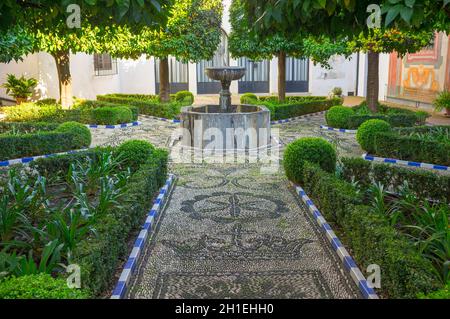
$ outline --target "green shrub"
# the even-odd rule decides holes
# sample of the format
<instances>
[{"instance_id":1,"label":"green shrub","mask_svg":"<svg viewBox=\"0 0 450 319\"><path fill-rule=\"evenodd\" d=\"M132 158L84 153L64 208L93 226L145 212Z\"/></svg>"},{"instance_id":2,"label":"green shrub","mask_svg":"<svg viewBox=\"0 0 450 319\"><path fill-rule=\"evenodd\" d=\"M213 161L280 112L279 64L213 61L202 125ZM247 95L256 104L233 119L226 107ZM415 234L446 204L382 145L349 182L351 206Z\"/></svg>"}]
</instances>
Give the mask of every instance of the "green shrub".
<instances>
[{"instance_id":1,"label":"green shrub","mask_svg":"<svg viewBox=\"0 0 450 319\"><path fill-rule=\"evenodd\" d=\"M133 113L129 108L125 107L100 107L92 109L92 113L93 123L105 125L108 124L117 124L128 123L133 120Z\"/></svg>"},{"instance_id":2,"label":"green shrub","mask_svg":"<svg viewBox=\"0 0 450 319\"><path fill-rule=\"evenodd\" d=\"M240 103L243 104L254 104L254 102L258 100L258 98L255 94L251 93L245 93L241 95L240 99Z\"/></svg>"},{"instance_id":3,"label":"green shrub","mask_svg":"<svg viewBox=\"0 0 450 319\"><path fill-rule=\"evenodd\" d=\"M326 172L315 164L305 163L304 168L304 181L303 188L318 207L326 219L337 224L334 228L344 245L349 248L355 260L362 270L371 264L378 264L382 270L382 292L390 298L413 298L420 292L433 290L439 285L430 262L423 258L406 237L391 226L383 215L372 213L367 206L359 205L361 198L351 184L341 180L334 175Z\"/></svg>"},{"instance_id":4,"label":"green shrub","mask_svg":"<svg viewBox=\"0 0 450 319\"><path fill-rule=\"evenodd\" d=\"M307 138L301 138L287 145L284 154L283 165L288 179L297 184L302 184L303 180L303 165L305 161L319 164L321 168L329 172L334 172L336 165L336 153L332 145L322 138L314 138L311 137Z\"/></svg>"},{"instance_id":5,"label":"green shrub","mask_svg":"<svg viewBox=\"0 0 450 319\"><path fill-rule=\"evenodd\" d=\"M140 140L128 140L120 145L117 149L116 153L123 161L123 165L130 168L135 169L146 162L151 157L154 150L155 150L154 146L150 143L146 141Z\"/></svg>"},{"instance_id":6,"label":"green shrub","mask_svg":"<svg viewBox=\"0 0 450 319\"><path fill-rule=\"evenodd\" d=\"M14 106L9 107L4 109L5 117L5 121L12 122L50 122L54 121L59 122L62 116L61 106L57 105L37 105L33 103L22 103L22 104Z\"/></svg>"},{"instance_id":7,"label":"green shrub","mask_svg":"<svg viewBox=\"0 0 450 319\"><path fill-rule=\"evenodd\" d=\"M45 273L23 276L19 277L11 277L0 282L0 299L85 299L89 298L89 294L85 290L69 288L64 278L56 279Z\"/></svg>"},{"instance_id":8,"label":"green shrub","mask_svg":"<svg viewBox=\"0 0 450 319\"><path fill-rule=\"evenodd\" d=\"M35 102L36 105L55 105L60 104L55 100L57 99L51 98L44 98L46 99L42 99Z\"/></svg>"},{"instance_id":9,"label":"green shrub","mask_svg":"<svg viewBox=\"0 0 450 319\"><path fill-rule=\"evenodd\" d=\"M138 119L139 112L139 108L135 106L131 105L124 106L119 104L107 102L106 101L86 100L81 100L74 104L72 108L74 109L87 110L85 109L91 110L97 108L107 107L111 108L127 108L131 110L132 114L132 120L134 121ZM112 121L107 121L107 124L121 124L119 123L115 123ZM93 119L91 122L86 124L102 124L100 123L95 123Z\"/></svg>"},{"instance_id":10,"label":"green shrub","mask_svg":"<svg viewBox=\"0 0 450 319\"><path fill-rule=\"evenodd\" d=\"M330 107L341 104L341 98L335 98L329 99L325 97L309 96L291 96L286 98L285 102L279 102L277 97L273 96L267 97L260 97L257 99L246 98L247 104L262 105L266 107L271 113L271 120L278 120L285 119L328 110Z\"/></svg>"},{"instance_id":11,"label":"green shrub","mask_svg":"<svg viewBox=\"0 0 450 319\"><path fill-rule=\"evenodd\" d=\"M21 134L27 134L34 133L40 131L52 131L56 129L59 125L58 123L36 122L4 122L0 121L0 134L10 134L14 135Z\"/></svg>"},{"instance_id":12,"label":"green shrub","mask_svg":"<svg viewBox=\"0 0 450 319\"><path fill-rule=\"evenodd\" d=\"M428 294L420 293L418 296L419 299L450 299L450 281L445 287L439 290L432 292Z\"/></svg>"},{"instance_id":13,"label":"green shrub","mask_svg":"<svg viewBox=\"0 0 450 319\"><path fill-rule=\"evenodd\" d=\"M194 95L189 91L184 90L177 92L175 95L175 99L176 101L181 103L186 106L191 105L194 103Z\"/></svg>"},{"instance_id":14,"label":"green shrub","mask_svg":"<svg viewBox=\"0 0 450 319\"><path fill-rule=\"evenodd\" d=\"M139 108L139 113L142 114L158 117L169 118L173 118L180 114L181 109L184 105L182 103L174 101L167 103L163 103L159 102L159 99L153 97L149 98L142 97L142 98L129 97L116 94L109 95L98 95L97 100L129 106L129 105L134 106Z\"/></svg>"},{"instance_id":15,"label":"green shrub","mask_svg":"<svg viewBox=\"0 0 450 319\"><path fill-rule=\"evenodd\" d=\"M66 122L58 126L56 132L68 133L73 135L72 143L71 145L71 149L78 149L90 146L91 142L91 134L89 129L84 125L77 122Z\"/></svg>"},{"instance_id":16,"label":"green shrub","mask_svg":"<svg viewBox=\"0 0 450 319\"><path fill-rule=\"evenodd\" d=\"M47 131L32 130L32 133L28 134L21 133L19 134L12 134L8 133L0 135L0 144L3 146L0 149L0 160L4 160L29 156L50 154L88 147L91 141L91 137L89 129L80 123L72 122L67 122L57 127L55 130ZM40 123L38 128L46 125ZM30 124L24 124L25 127Z\"/></svg>"},{"instance_id":17,"label":"green shrub","mask_svg":"<svg viewBox=\"0 0 450 319\"><path fill-rule=\"evenodd\" d=\"M138 229L150 208L152 204L152 199L162 185L163 186L167 176L167 167L168 153L164 150L156 149L146 163L140 167L138 171L134 173L127 185L127 191L122 201L124 204L120 209L108 215L101 217L97 224L97 236L81 242L74 253L74 262L81 266L82 272L82 284L91 291L93 295L98 295L109 289L114 282L114 275L120 262L129 252L127 249L127 241L133 229Z\"/></svg>"},{"instance_id":18,"label":"green shrub","mask_svg":"<svg viewBox=\"0 0 450 319\"><path fill-rule=\"evenodd\" d=\"M341 158L342 165L342 176L348 182L357 181L360 186L364 188L368 188L372 185L379 183L392 190L398 192L407 181L409 190L421 198L429 198L437 200L444 200L450 203L450 176L442 175L423 170L413 170L406 168L393 165L378 163L373 163L360 158Z\"/></svg>"},{"instance_id":19,"label":"green shrub","mask_svg":"<svg viewBox=\"0 0 450 319\"><path fill-rule=\"evenodd\" d=\"M327 125L331 127L338 128L347 128L347 122L349 117L353 115L354 115L354 111L350 108L342 106L333 106L327 111L326 116Z\"/></svg>"},{"instance_id":20,"label":"green shrub","mask_svg":"<svg viewBox=\"0 0 450 319\"><path fill-rule=\"evenodd\" d=\"M365 122L359 127L357 133L356 137L358 142L363 149L372 154L375 150L375 135L380 132L388 132L391 130L391 126L385 121L377 119L373 119Z\"/></svg>"},{"instance_id":21,"label":"green shrub","mask_svg":"<svg viewBox=\"0 0 450 319\"><path fill-rule=\"evenodd\" d=\"M448 113L450 110L450 91L445 90L441 92L440 92L436 98L433 102L433 106L434 106L436 111L439 112L443 111L441 110L446 110Z\"/></svg>"}]
</instances>

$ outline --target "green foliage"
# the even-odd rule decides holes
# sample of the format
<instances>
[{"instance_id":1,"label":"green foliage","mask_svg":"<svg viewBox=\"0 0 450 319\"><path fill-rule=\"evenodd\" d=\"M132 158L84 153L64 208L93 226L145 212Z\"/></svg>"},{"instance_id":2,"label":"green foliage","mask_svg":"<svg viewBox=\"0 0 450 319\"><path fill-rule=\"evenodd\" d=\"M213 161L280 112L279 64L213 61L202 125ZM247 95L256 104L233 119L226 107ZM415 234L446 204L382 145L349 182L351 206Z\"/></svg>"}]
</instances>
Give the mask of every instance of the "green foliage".
<instances>
[{"instance_id":1,"label":"green foliage","mask_svg":"<svg viewBox=\"0 0 450 319\"><path fill-rule=\"evenodd\" d=\"M334 172L336 165L336 152L332 145L322 138L301 138L287 145L287 146L284 152L283 165L288 179L297 184L302 184L304 180L303 166L306 161L319 164L320 167L329 172Z\"/></svg>"},{"instance_id":2,"label":"green foliage","mask_svg":"<svg viewBox=\"0 0 450 319\"><path fill-rule=\"evenodd\" d=\"M53 125L49 124L46 130L39 130L45 127L45 124L39 124L36 129L30 129L31 133L21 132L11 134L12 132L0 134L0 142L3 147L0 150L0 160L4 160L22 157L56 153L88 147L91 141L91 137L90 130L82 124L70 122L59 125L55 130ZM9 125L13 129L17 124L15 123L3 123L2 126L5 127ZM22 126L25 127L33 127L29 123Z\"/></svg>"},{"instance_id":3,"label":"green foliage","mask_svg":"<svg viewBox=\"0 0 450 319\"><path fill-rule=\"evenodd\" d=\"M372 154L375 150L375 137L377 133L384 132L388 132L392 130L390 124L385 121L377 119L373 119L365 122L359 127L357 133L356 137L358 142L363 149Z\"/></svg>"},{"instance_id":4,"label":"green foliage","mask_svg":"<svg viewBox=\"0 0 450 319\"><path fill-rule=\"evenodd\" d=\"M36 105L56 105L59 103L55 100L57 99L51 98L44 98L46 99L42 99L35 102Z\"/></svg>"},{"instance_id":5,"label":"green foliage","mask_svg":"<svg viewBox=\"0 0 450 319\"><path fill-rule=\"evenodd\" d=\"M149 96L151 97L147 98L144 96L134 97L134 94L130 98L126 95L114 94L109 95L97 95L97 100L107 102L129 106L133 106L138 108L140 114L148 115L157 117L168 118L173 118L177 116L180 112L181 108L185 104L178 102L161 103L158 97Z\"/></svg>"},{"instance_id":6,"label":"green foliage","mask_svg":"<svg viewBox=\"0 0 450 319\"><path fill-rule=\"evenodd\" d=\"M122 165L135 169L143 164L148 161L155 149L153 145L147 141L139 140L128 140L120 145L117 149L116 153L119 158L123 159Z\"/></svg>"},{"instance_id":7,"label":"green foliage","mask_svg":"<svg viewBox=\"0 0 450 319\"><path fill-rule=\"evenodd\" d=\"M450 299L450 281L445 287L439 290L432 292L428 294L420 293L418 296L419 299Z\"/></svg>"},{"instance_id":8,"label":"green foliage","mask_svg":"<svg viewBox=\"0 0 450 319\"><path fill-rule=\"evenodd\" d=\"M247 104L262 105L268 108L271 113L271 119L274 120L286 119L312 113L324 111L333 106L338 105L342 102L340 98L335 98L329 99L325 97L309 96L302 96L298 97L294 96L290 96L286 98L285 102L279 102L277 97L260 97L257 99L247 99Z\"/></svg>"},{"instance_id":9,"label":"green foliage","mask_svg":"<svg viewBox=\"0 0 450 319\"><path fill-rule=\"evenodd\" d=\"M88 292L84 290L74 289L68 287L65 279L61 278L54 278L47 274L40 274L23 276L19 277L10 277L0 282L0 299L85 299L89 298Z\"/></svg>"},{"instance_id":10,"label":"green foliage","mask_svg":"<svg viewBox=\"0 0 450 319\"><path fill-rule=\"evenodd\" d=\"M100 107L92 109L92 113L93 123L100 124L119 123L119 124L132 122L133 118L133 113L129 108L125 107L110 107L106 106L104 107Z\"/></svg>"},{"instance_id":11,"label":"green foliage","mask_svg":"<svg viewBox=\"0 0 450 319\"><path fill-rule=\"evenodd\" d=\"M22 60L25 55L32 51L33 45L33 40L31 36L20 26L17 25L7 30L0 31L0 63L8 63L14 60L17 62ZM4 17L0 15L2 21Z\"/></svg>"},{"instance_id":12,"label":"green foliage","mask_svg":"<svg viewBox=\"0 0 450 319\"><path fill-rule=\"evenodd\" d=\"M127 186L127 191L122 200L124 204L121 208L114 211L104 216L97 221L97 237L82 241L77 247L74 257L74 261L83 269L82 274L82 282L95 296L107 290L111 285L121 259L125 257L127 250L126 243L132 229L137 229L151 206L153 196L164 183L167 175L167 165L168 153L164 150L157 149L144 165L132 176Z\"/></svg>"},{"instance_id":13,"label":"green foliage","mask_svg":"<svg viewBox=\"0 0 450 319\"><path fill-rule=\"evenodd\" d=\"M314 164L306 163L304 167L304 179L303 188L319 208L327 220L335 222L337 226L335 230L343 233L338 235L346 246L351 249L352 255L361 269L365 269L369 264L378 264L383 271L383 278L382 291L390 298L413 298L419 293L424 291L428 292L438 287L438 283L434 275L431 263L422 257L405 236L392 227L385 216L373 213L369 207L360 205L363 197L354 186L341 180L333 174L327 173Z\"/></svg>"},{"instance_id":14,"label":"green foliage","mask_svg":"<svg viewBox=\"0 0 450 319\"><path fill-rule=\"evenodd\" d=\"M189 91L181 90L183 91L178 91L175 95L175 99L176 101L181 103L184 105L188 106L193 104L194 102L194 95Z\"/></svg>"},{"instance_id":15,"label":"green foliage","mask_svg":"<svg viewBox=\"0 0 450 319\"><path fill-rule=\"evenodd\" d=\"M251 93L245 93L241 95L240 99L240 103L243 104L255 104L255 100L256 102L258 99L258 98L255 94Z\"/></svg>"},{"instance_id":16,"label":"green foliage","mask_svg":"<svg viewBox=\"0 0 450 319\"><path fill-rule=\"evenodd\" d=\"M413 170L393 165L378 163L372 163L359 158L341 158L342 168L342 177L348 182L358 181L358 187L367 188L374 184L381 184L386 186L390 190L399 193L407 182L409 192L411 192L416 196L422 198L430 198L436 200L442 200L450 202L450 177L445 175L436 174L429 171L419 170Z\"/></svg>"},{"instance_id":17,"label":"green foliage","mask_svg":"<svg viewBox=\"0 0 450 319\"><path fill-rule=\"evenodd\" d=\"M433 104L435 108L435 110L439 112L443 110L446 110L450 112L450 91L441 91L433 102Z\"/></svg>"},{"instance_id":18,"label":"green foliage","mask_svg":"<svg viewBox=\"0 0 450 319\"><path fill-rule=\"evenodd\" d=\"M20 105L8 107L4 111L6 115L6 121L13 122L54 122L61 123L69 121L74 121L86 124L108 124L113 125L131 121L137 118L139 111L137 107L132 105L124 107L123 105L93 101L83 101L76 104L73 109L62 109L61 105L57 104L23 103Z\"/></svg>"},{"instance_id":19,"label":"green foliage","mask_svg":"<svg viewBox=\"0 0 450 319\"><path fill-rule=\"evenodd\" d=\"M327 111L326 116L327 125L331 127L338 128L345 128L347 125L348 118L354 115L354 111L350 108L342 106L333 106Z\"/></svg>"},{"instance_id":20,"label":"green foliage","mask_svg":"<svg viewBox=\"0 0 450 319\"><path fill-rule=\"evenodd\" d=\"M37 80L33 78L26 79L23 75L18 79L14 74L7 74L7 82L1 86L6 88L6 93L9 94L16 99L26 99L33 95L33 91L37 84Z\"/></svg>"},{"instance_id":21,"label":"green foliage","mask_svg":"<svg viewBox=\"0 0 450 319\"><path fill-rule=\"evenodd\" d=\"M410 161L423 162L448 166L450 165L450 145L448 137L448 133L450 130L450 126L435 127L421 126L423 127L397 129L392 132L380 132L374 135L374 153L381 156L401 159ZM444 135L440 136L436 130L440 128L442 132L448 132Z\"/></svg>"},{"instance_id":22,"label":"green foliage","mask_svg":"<svg viewBox=\"0 0 450 319\"><path fill-rule=\"evenodd\" d=\"M343 91L341 87L334 87L332 91L332 93L334 96L338 96L338 97L342 96L343 92Z\"/></svg>"},{"instance_id":23,"label":"green foliage","mask_svg":"<svg viewBox=\"0 0 450 319\"><path fill-rule=\"evenodd\" d=\"M74 135L71 146L75 148L75 149L79 149L85 147L89 147L91 143L91 134L89 129L85 125L75 122L66 122L58 126L56 132L68 133Z\"/></svg>"}]
</instances>

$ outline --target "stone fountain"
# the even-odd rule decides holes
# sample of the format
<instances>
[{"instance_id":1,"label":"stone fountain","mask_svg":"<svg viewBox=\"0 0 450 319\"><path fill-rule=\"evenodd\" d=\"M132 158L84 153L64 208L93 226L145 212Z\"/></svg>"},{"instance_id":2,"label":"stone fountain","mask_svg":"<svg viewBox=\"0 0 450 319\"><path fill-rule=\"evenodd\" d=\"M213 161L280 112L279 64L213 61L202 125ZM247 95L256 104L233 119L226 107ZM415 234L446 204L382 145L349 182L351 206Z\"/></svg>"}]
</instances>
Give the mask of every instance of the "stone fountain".
<instances>
[{"instance_id":1,"label":"stone fountain","mask_svg":"<svg viewBox=\"0 0 450 319\"><path fill-rule=\"evenodd\" d=\"M232 105L231 100L231 94L229 89L232 81L238 80L244 76L245 72L245 68L241 67L213 67L205 70L207 76L212 79L220 81L222 88L220 92L219 105L206 105L194 107L192 106L183 108L181 115L181 125L183 129L182 143L184 147L189 147L201 150L211 148L226 150L242 150L246 151L255 150L266 147L270 144L271 139L270 130L270 113L265 107L261 106L241 104L242 105Z\"/></svg>"}]
</instances>

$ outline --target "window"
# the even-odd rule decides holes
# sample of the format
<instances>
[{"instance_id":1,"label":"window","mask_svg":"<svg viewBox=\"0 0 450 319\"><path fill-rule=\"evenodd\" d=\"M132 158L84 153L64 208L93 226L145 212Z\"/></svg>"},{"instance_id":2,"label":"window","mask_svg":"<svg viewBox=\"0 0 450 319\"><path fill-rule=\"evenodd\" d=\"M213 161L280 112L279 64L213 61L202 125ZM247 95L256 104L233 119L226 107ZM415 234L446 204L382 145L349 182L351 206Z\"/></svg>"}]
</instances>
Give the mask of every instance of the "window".
<instances>
[{"instance_id":1,"label":"window","mask_svg":"<svg viewBox=\"0 0 450 319\"><path fill-rule=\"evenodd\" d=\"M117 74L117 60L112 58L109 54L105 53L101 54L94 54L94 71L96 76L113 75Z\"/></svg>"}]
</instances>

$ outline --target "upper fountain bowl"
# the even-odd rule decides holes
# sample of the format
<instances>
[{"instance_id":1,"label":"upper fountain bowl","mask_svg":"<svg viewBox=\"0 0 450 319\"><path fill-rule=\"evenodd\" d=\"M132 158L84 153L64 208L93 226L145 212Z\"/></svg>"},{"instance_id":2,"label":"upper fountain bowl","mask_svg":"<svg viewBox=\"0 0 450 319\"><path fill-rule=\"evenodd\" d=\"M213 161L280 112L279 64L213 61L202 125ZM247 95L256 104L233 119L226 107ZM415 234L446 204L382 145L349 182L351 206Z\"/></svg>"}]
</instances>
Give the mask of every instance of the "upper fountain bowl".
<instances>
[{"instance_id":1,"label":"upper fountain bowl","mask_svg":"<svg viewBox=\"0 0 450 319\"><path fill-rule=\"evenodd\" d=\"M207 76L211 79L221 81L231 81L238 80L244 76L245 74L245 68L243 67L210 67L205 69L205 72Z\"/></svg>"}]
</instances>

